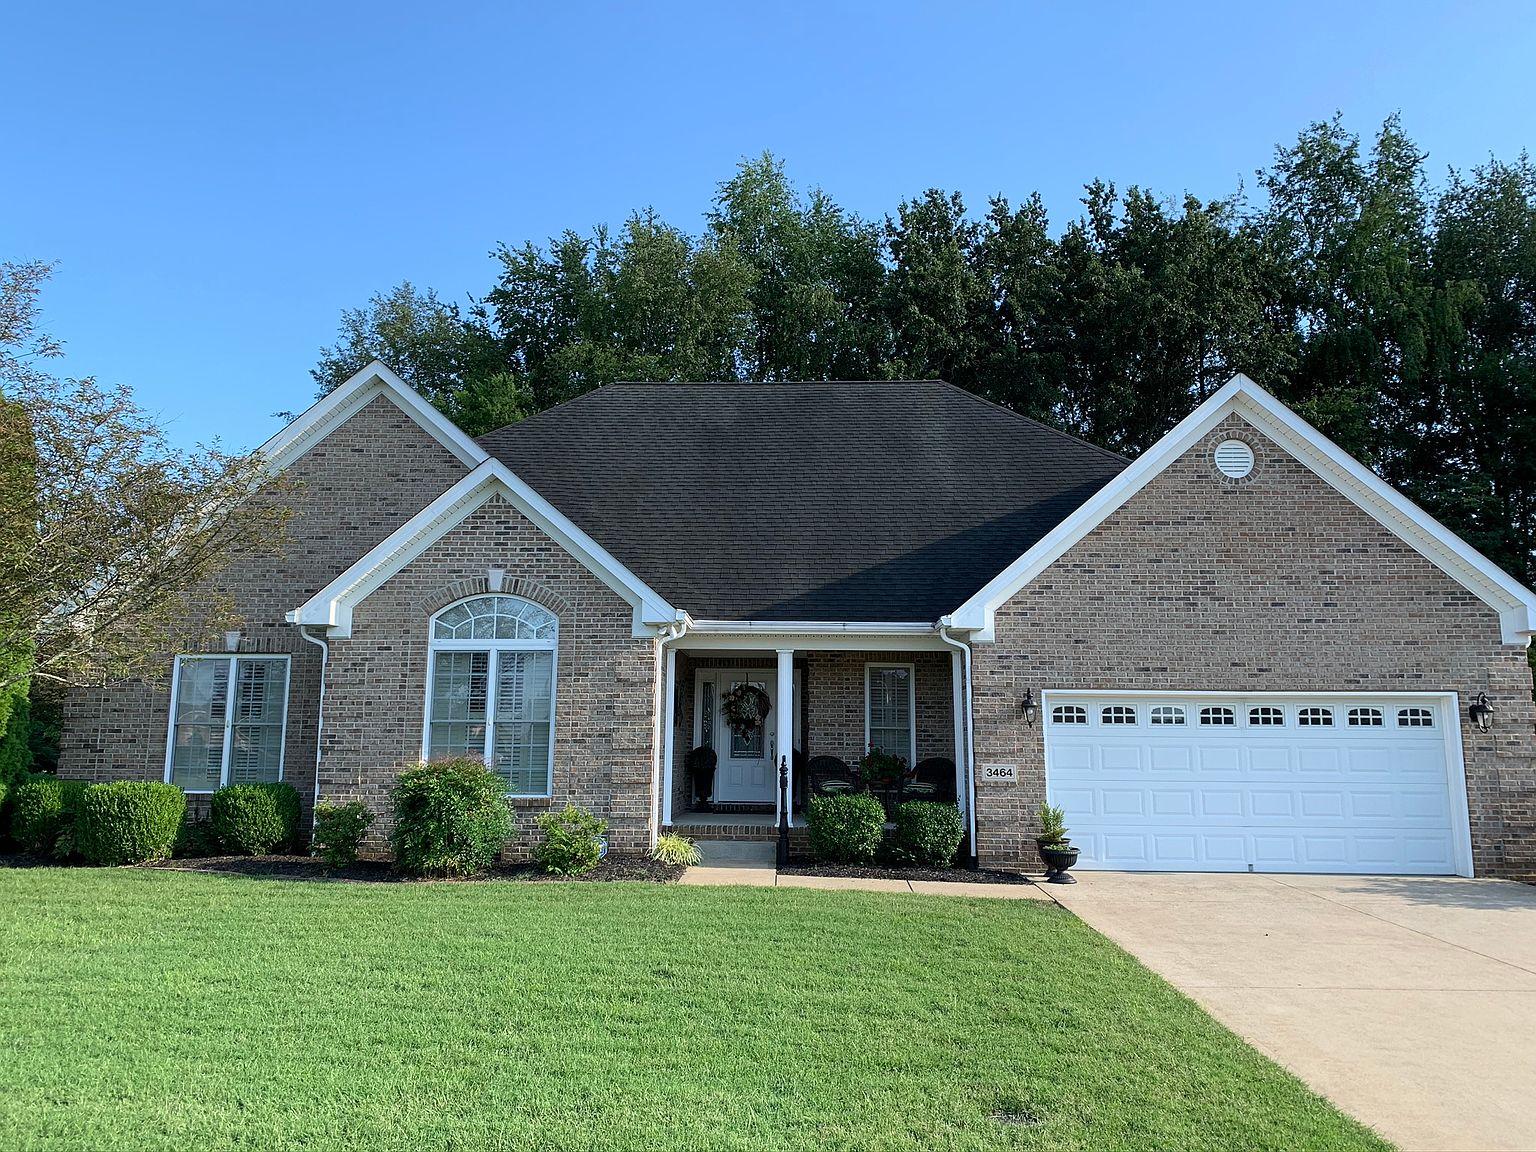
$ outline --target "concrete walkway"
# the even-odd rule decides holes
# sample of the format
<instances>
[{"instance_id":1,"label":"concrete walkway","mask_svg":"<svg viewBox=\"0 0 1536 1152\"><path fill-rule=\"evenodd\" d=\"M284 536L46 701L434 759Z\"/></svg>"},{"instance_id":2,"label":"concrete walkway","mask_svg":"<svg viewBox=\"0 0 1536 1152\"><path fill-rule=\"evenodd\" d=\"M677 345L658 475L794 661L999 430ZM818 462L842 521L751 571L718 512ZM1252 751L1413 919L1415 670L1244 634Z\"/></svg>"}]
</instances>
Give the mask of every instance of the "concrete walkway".
<instances>
[{"instance_id":1,"label":"concrete walkway","mask_svg":"<svg viewBox=\"0 0 1536 1152\"><path fill-rule=\"evenodd\" d=\"M685 871L678 883L685 885L737 885L873 891L1034 900L1046 901L1050 898L1035 884L1002 884L867 878L852 878L799 875L778 875L775 866L775 845L770 842L700 841L698 846L704 859L702 863Z\"/></svg>"},{"instance_id":2,"label":"concrete walkway","mask_svg":"<svg viewBox=\"0 0 1536 1152\"><path fill-rule=\"evenodd\" d=\"M1511 882L1432 878L1083 873L1075 886L1051 886L1050 895L1198 1001L1229 1027L1340 1106L1405 1149L1536 1149L1536 888Z\"/></svg>"}]
</instances>

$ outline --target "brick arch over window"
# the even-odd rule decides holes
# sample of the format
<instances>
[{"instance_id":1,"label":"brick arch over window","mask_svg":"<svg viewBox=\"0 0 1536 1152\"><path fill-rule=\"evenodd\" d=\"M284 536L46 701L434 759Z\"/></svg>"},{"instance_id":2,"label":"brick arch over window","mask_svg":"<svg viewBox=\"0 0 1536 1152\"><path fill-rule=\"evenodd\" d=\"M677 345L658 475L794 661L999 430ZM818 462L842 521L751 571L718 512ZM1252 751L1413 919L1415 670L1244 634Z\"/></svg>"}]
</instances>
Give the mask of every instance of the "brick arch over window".
<instances>
[{"instance_id":1,"label":"brick arch over window","mask_svg":"<svg viewBox=\"0 0 1536 1152\"><path fill-rule=\"evenodd\" d=\"M532 580L507 575L503 580L501 588L493 590L485 574L481 572L478 576L461 579L441 585L419 598L413 606L428 620L456 602L494 592L518 597L546 608L562 619L569 616L572 610L568 601L557 592Z\"/></svg>"}]
</instances>

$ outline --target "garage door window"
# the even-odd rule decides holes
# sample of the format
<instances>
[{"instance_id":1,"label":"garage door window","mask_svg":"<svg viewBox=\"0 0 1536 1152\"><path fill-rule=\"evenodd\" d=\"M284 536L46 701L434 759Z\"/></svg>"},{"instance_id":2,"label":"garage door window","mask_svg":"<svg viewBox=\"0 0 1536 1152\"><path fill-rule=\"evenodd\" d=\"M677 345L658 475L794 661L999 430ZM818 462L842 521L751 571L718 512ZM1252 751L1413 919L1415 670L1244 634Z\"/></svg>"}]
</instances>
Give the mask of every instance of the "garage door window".
<instances>
[{"instance_id":1,"label":"garage door window","mask_svg":"<svg viewBox=\"0 0 1536 1152\"><path fill-rule=\"evenodd\" d=\"M1135 725L1137 721L1136 708L1127 706L1110 706L1102 709L1101 716L1101 722L1106 725Z\"/></svg>"},{"instance_id":2,"label":"garage door window","mask_svg":"<svg viewBox=\"0 0 1536 1152\"><path fill-rule=\"evenodd\" d=\"M1380 708L1370 707L1356 707L1348 710L1348 725L1352 727L1378 727L1383 726L1383 713Z\"/></svg>"},{"instance_id":3,"label":"garage door window","mask_svg":"<svg viewBox=\"0 0 1536 1152\"><path fill-rule=\"evenodd\" d=\"M1298 723L1304 727L1331 727L1335 723L1332 709L1324 707L1303 707L1298 714Z\"/></svg>"},{"instance_id":4,"label":"garage door window","mask_svg":"<svg viewBox=\"0 0 1536 1152\"><path fill-rule=\"evenodd\" d=\"M1400 709L1397 714L1397 722L1399 727L1433 727L1433 713L1429 708L1411 707Z\"/></svg>"},{"instance_id":5,"label":"garage door window","mask_svg":"<svg viewBox=\"0 0 1536 1152\"><path fill-rule=\"evenodd\" d=\"M1153 725L1183 725L1186 721L1185 710L1182 706L1168 705L1162 705L1151 708L1150 718Z\"/></svg>"},{"instance_id":6,"label":"garage door window","mask_svg":"<svg viewBox=\"0 0 1536 1152\"><path fill-rule=\"evenodd\" d=\"M1255 727L1272 727L1283 726L1285 722L1284 710L1278 707L1262 706L1249 709L1248 717L1249 725Z\"/></svg>"},{"instance_id":7,"label":"garage door window","mask_svg":"<svg viewBox=\"0 0 1536 1152\"><path fill-rule=\"evenodd\" d=\"M1088 724L1088 715L1086 709L1080 706L1058 706L1052 709L1052 723L1057 724Z\"/></svg>"},{"instance_id":8,"label":"garage door window","mask_svg":"<svg viewBox=\"0 0 1536 1152\"><path fill-rule=\"evenodd\" d=\"M1206 726L1236 726L1236 713L1234 708L1226 706L1207 706L1200 709L1200 724Z\"/></svg>"}]
</instances>

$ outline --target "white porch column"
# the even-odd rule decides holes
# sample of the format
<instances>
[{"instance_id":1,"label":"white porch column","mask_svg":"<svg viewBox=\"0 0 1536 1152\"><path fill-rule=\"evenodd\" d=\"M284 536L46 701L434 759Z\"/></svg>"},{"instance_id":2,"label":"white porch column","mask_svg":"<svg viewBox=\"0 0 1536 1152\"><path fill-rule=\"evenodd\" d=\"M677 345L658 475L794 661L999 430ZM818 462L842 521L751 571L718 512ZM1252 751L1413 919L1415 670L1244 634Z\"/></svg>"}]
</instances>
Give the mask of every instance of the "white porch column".
<instances>
[{"instance_id":1,"label":"white porch column","mask_svg":"<svg viewBox=\"0 0 1536 1152\"><path fill-rule=\"evenodd\" d=\"M793 649L777 649L777 680L774 707L777 717L776 753L773 766L777 824L785 814L781 805L787 800L791 808L794 792L793 763L794 705L793 676ZM788 794L781 797L778 780L778 770L781 757L789 766ZM789 824L793 824L792 811L789 815Z\"/></svg>"},{"instance_id":2,"label":"white porch column","mask_svg":"<svg viewBox=\"0 0 1536 1152\"><path fill-rule=\"evenodd\" d=\"M961 814L966 816L968 801L965 780L966 749L965 736L966 729L963 656L959 650L951 649L952 704L953 726L953 757L956 768L956 793Z\"/></svg>"},{"instance_id":3,"label":"white porch column","mask_svg":"<svg viewBox=\"0 0 1536 1152\"><path fill-rule=\"evenodd\" d=\"M665 673L663 682L664 700L663 705L664 713L662 790L662 826L670 826L673 821L673 812L676 706L676 649L668 645L665 651Z\"/></svg>"}]
</instances>

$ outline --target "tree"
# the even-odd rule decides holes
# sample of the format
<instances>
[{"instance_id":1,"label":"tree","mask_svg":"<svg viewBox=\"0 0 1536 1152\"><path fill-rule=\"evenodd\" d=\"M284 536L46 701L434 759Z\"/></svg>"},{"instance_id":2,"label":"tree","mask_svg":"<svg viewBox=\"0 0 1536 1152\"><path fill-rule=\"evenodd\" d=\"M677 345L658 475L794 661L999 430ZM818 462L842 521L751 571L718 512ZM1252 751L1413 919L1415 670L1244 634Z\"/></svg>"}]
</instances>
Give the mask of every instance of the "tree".
<instances>
[{"instance_id":1,"label":"tree","mask_svg":"<svg viewBox=\"0 0 1536 1152\"><path fill-rule=\"evenodd\" d=\"M281 501L286 483L267 474L260 458L209 448L177 452L124 388L105 389L90 379L60 380L46 372L46 361L59 353L59 344L36 330L36 298L51 269L43 264L4 264L0 266L0 453L0 606L0 694L28 680L67 684L132 674L155 654L176 648L176 638L228 620L227 602L213 586L219 571L240 556L279 547L288 511ZM30 474L33 484L13 482Z\"/></svg>"}]
</instances>

